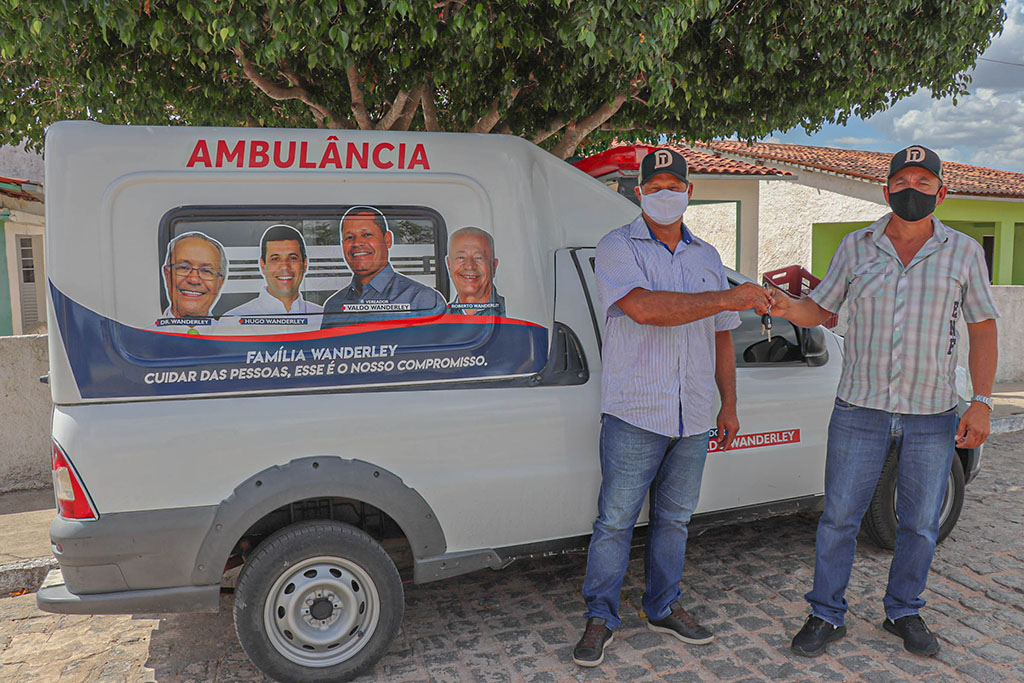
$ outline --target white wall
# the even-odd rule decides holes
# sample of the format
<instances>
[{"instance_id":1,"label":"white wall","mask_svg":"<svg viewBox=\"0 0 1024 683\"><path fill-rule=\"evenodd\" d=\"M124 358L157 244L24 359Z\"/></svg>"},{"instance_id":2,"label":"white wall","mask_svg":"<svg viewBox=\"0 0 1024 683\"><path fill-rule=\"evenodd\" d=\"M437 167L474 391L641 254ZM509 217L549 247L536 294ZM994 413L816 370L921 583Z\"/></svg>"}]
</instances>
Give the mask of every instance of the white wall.
<instances>
[{"instance_id":1,"label":"white wall","mask_svg":"<svg viewBox=\"0 0 1024 683\"><path fill-rule=\"evenodd\" d=\"M13 490L37 488L50 486L50 425L51 403L49 387L39 382L39 377L48 372L47 335L0 337L0 493Z\"/></svg>"},{"instance_id":2,"label":"white wall","mask_svg":"<svg viewBox=\"0 0 1024 683\"><path fill-rule=\"evenodd\" d=\"M775 180L760 180L757 194L758 214L758 274L790 265L801 265L809 269L811 262L812 224L824 222L875 221L887 212L880 184L772 162L773 167L793 172L796 176ZM735 267L735 204L701 205L688 208L685 221L694 232L718 248L726 266ZM712 198L701 196L702 185L716 184L725 188L728 181L695 180L694 199ZM732 180L734 189L742 184Z\"/></svg>"},{"instance_id":3,"label":"white wall","mask_svg":"<svg viewBox=\"0 0 1024 683\"><path fill-rule=\"evenodd\" d=\"M887 212L880 186L841 177L803 171L796 181L761 181L760 211L759 271L763 272L791 265L801 265L809 270L811 262L812 224L824 222L875 221ZM872 190L877 190L877 201L870 200Z\"/></svg>"},{"instance_id":4,"label":"white wall","mask_svg":"<svg viewBox=\"0 0 1024 683\"><path fill-rule=\"evenodd\" d=\"M759 203L760 185L764 184L751 177L716 177L693 175L694 190L692 200L723 201L728 203L717 204L695 205L687 209L684 221L694 234L718 248L723 264L753 278L758 274L757 253L760 208ZM739 201L739 220L744 224L739 264L736 257L736 233L737 205Z\"/></svg>"},{"instance_id":5,"label":"white wall","mask_svg":"<svg viewBox=\"0 0 1024 683\"><path fill-rule=\"evenodd\" d=\"M737 216L736 205L732 203L696 205L687 208L684 221L689 229L699 238L711 244L719 251L723 264L729 268L736 269L735 251L736 245L736 222Z\"/></svg>"},{"instance_id":6,"label":"white wall","mask_svg":"<svg viewBox=\"0 0 1024 683\"><path fill-rule=\"evenodd\" d=\"M0 176L11 178L30 180L41 184L44 179L44 165L42 156L25 150L23 144L16 146L6 145L0 146Z\"/></svg>"},{"instance_id":7,"label":"white wall","mask_svg":"<svg viewBox=\"0 0 1024 683\"><path fill-rule=\"evenodd\" d=\"M1024 336L1024 286L1002 285L992 287L995 302L1000 314L997 324L998 332L998 362L995 382L1016 381L1024 380L1024 356L1021 341ZM968 368L969 345L966 327L961 316L958 326L961 338L959 343L958 362L963 368Z\"/></svg>"}]
</instances>

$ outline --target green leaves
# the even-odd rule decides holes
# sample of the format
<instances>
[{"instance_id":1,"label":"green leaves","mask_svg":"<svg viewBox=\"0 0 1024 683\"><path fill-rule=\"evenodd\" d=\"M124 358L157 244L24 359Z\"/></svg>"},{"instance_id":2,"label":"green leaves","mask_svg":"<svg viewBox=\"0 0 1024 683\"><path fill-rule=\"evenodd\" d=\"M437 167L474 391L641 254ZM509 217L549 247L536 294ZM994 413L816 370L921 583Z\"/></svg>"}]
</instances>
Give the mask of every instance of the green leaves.
<instances>
[{"instance_id":1,"label":"green leaves","mask_svg":"<svg viewBox=\"0 0 1024 683\"><path fill-rule=\"evenodd\" d=\"M738 135L747 139L797 125L812 129L858 112L868 116L926 86L939 96L963 94L968 70L1004 19L1001 1L880 0L838 3L833 0L675 0L658 4L645 0L344 0L165 0L147 5L91 0L51 3L0 2L0 56L5 67L0 92L10 126L0 132L0 142L28 137L39 144L46 123L68 117L147 124L314 126L325 109L337 125L357 125L346 69L355 66L367 115L374 126L388 113L397 95L424 87L434 103L438 128L467 131L497 106L500 120L492 130L508 130L554 148L572 123L577 126L611 101L624 102L583 144L600 144L614 136L658 138L661 132L692 138ZM285 99L272 98L243 72L235 51L240 49L257 73ZM298 86L322 113L288 95ZM409 128L426 128L423 110L417 107Z\"/></svg>"}]
</instances>

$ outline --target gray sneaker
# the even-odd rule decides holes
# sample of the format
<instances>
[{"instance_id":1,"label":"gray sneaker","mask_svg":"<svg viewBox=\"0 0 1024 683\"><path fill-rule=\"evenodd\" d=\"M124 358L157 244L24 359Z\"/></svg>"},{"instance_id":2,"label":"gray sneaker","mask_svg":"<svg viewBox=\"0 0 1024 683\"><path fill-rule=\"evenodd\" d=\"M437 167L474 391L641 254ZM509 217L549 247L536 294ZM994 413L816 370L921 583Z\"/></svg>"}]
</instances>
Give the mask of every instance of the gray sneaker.
<instances>
[{"instance_id":1,"label":"gray sneaker","mask_svg":"<svg viewBox=\"0 0 1024 683\"><path fill-rule=\"evenodd\" d=\"M587 622L584 634L573 650L573 662L579 666L588 667L596 667L603 662L605 648L613 642L614 632L606 627L606 620L602 618L590 617Z\"/></svg>"},{"instance_id":2,"label":"gray sneaker","mask_svg":"<svg viewBox=\"0 0 1024 683\"><path fill-rule=\"evenodd\" d=\"M709 644L714 638L714 634L708 629L700 624L690 615L685 611L678 601L671 605L672 612L664 618L656 621L649 620L647 626L649 630L669 634L686 643L698 645Z\"/></svg>"}]
</instances>

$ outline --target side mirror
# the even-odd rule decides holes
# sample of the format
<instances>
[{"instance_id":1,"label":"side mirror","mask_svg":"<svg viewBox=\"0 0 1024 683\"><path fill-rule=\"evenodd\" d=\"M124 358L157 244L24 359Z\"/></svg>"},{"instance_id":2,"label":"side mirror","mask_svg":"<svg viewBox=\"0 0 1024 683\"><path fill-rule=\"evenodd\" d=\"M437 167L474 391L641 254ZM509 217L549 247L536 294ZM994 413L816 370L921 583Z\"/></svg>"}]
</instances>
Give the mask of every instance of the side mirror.
<instances>
[{"instance_id":1,"label":"side mirror","mask_svg":"<svg viewBox=\"0 0 1024 683\"><path fill-rule=\"evenodd\" d=\"M800 350L808 366L815 367L826 365L829 357L827 347L825 329L819 326L809 328L802 328L800 344Z\"/></svg>"}]
</instances>

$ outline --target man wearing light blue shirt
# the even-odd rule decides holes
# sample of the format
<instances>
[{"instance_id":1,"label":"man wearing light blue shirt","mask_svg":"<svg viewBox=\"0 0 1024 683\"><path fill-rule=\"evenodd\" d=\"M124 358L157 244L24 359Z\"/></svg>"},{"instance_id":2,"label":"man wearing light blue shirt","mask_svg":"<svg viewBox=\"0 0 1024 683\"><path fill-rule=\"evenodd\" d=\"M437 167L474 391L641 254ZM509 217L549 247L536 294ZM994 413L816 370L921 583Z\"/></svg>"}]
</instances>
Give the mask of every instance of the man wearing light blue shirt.
<instances>
[{"instance_id":1,"label":"man wearing light blue shirt","mask_svg":"<svg viewBox=\"0 0 1024 683\"><path fill-rule=\"evenodd\" d=\"M736 311L752 308L764 314L773 300L763 288L748 282L730 290L717 250L691 234L681 221L692 190L684 157L669 149L656 149L642 160L637 191L643 215L606 235L597 246L595 264L598 297L605 318L602 381L602 427L600 441L602 481L583 589L587 621L585 632L572 653L575 664L590 667L599 665L620 621L618 603L634 527L644 501L650 495L650 519L645 553L646 579L643 607L651 630L665 633L691 644L709 644L714 635L685 612L679 601L688 522L697 504L708 445L716 386L722 403L717 422L720 446L727 449L738 431L735 385L735 359L730 330L740 324Z\"/></svg>"}]
</instances>

